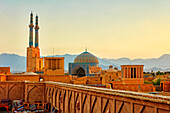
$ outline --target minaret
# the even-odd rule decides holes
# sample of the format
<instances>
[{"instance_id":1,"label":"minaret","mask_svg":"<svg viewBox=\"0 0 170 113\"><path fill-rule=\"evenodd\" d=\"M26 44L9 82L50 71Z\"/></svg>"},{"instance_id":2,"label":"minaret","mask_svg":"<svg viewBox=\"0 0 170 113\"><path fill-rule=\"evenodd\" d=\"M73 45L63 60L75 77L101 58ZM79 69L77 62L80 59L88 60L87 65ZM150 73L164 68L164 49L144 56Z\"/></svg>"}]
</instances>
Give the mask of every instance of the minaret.
<instances>
[{"instance_id":1,"label":"minaret","mask_svg":"<svg viewBox=\"0 0 170 113\"><path fill-rule=\"evenodd\" d=\"M38 23L38 15L36 15L36 19L35 28L35 47L38 47L38 32L39 28Z\"/></svg>"},{"instance_id":2,"label":"minaret","mask_svg":"<svg viewBox=\"0 0 170 113\"><path fill-rule=\"evenodd\" d=\"M43 66L43 58L40 58L40 48L38 46L38 28L39 30L38 23L38 17L36 14L36 18L35 27L34 27L33 22L33 15L31 11L30 26L29 24L30 31L29 46L28 48L27 46L27 72L34 72L42 70ZM33 28L36 28L35 29L35 47L33 47Z\"/></svg>"},{"instance_id":3,"label":"minaret","mask_svg":"<svg viewBox=\"0 0 170 113\"><path fill-rule=\"evenodd\" d=\"M29 47L33 47L33 26L34 28L33 21L33 15L31 11L30 18L30 22L29 29L30 27L29 38Z\"/></svg>"}]
</instances>

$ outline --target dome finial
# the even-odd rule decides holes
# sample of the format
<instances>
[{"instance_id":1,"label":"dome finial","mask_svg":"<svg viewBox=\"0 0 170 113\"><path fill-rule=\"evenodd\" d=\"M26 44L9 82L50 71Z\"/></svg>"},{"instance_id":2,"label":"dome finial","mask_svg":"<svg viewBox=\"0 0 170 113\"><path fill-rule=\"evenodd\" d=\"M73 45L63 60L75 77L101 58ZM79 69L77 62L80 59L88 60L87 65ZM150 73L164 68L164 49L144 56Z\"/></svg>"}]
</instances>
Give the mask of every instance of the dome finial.
<instances>
[{"instance_id":1,"label":"dome finial","mask_svg":"<svg viewBox=\"0 0 170 113\"><path fill-rule=\"evenodd\" d=\"M87 52L87 47L85 47L85 52Z\"/></svg>"}]
</instances>

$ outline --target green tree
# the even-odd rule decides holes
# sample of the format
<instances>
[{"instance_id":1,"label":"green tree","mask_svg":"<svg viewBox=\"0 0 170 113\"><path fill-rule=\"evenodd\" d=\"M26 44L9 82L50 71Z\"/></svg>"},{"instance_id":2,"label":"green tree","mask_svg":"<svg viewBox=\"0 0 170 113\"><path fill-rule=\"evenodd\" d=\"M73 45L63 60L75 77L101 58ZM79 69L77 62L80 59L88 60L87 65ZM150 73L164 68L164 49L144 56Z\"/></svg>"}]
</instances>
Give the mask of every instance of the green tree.
<instances>
[{"instance_id":1,"label":"green tree","mask_svg":"<svg viewBox=\"0 0 170 113\"><path fill-rule=\"evenodd\" d=\"M155 85L160 85L161 78L157 78L157 80L156 81L152 81L152 84Z\"/></svg>"},{"instance_id":2,"label":"green tree","mask_svg":"<svg viewBox=\"0 0 170 113\"><path fill-rule=\"evenodd\" d=\"M155 73L157 74L155 75L161 75L161 72L159 71Z\"/></svg>"},{"instance_id":3,"label":"green tree","mask_svg":"<svg viewBox=\"0 0 170 113\"><path fill-rule=\"evenodd\" d=\"M158 86L159 85L160 85L161 78L157 78L157 82L156 80Z\"/></svg>"},{"instance_id":4,"label":"green tree","mask_svg":"<svg viewBox=\"0 0 170 113\"><path fill-rule=\"evenodd\" d=\"M145 84L152 84L152 83L145 80L144 83Z\"/></svg>"},{"instance_id":5,"label":"green tree","mask_svg":"<svg viewBox=\"0 0 170 113\"><path fill-rule=\"evenodd\" d=\"M150 74L154 77L155 77L155 73Z\"/></svg>"}]
</instances>

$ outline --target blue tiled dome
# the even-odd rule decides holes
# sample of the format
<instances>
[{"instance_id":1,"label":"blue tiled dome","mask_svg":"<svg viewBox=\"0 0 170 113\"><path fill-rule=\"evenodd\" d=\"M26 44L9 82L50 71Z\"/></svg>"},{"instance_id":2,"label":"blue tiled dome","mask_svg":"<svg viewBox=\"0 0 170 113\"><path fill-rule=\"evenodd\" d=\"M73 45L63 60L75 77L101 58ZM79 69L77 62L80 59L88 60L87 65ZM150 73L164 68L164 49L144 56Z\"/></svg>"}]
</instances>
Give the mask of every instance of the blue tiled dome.
<instances>
[{"instance_id":1,"label":"blue tiled dome","mask_svg":"<svg viewBox=\"0 0 170 113\"><path fill-rule=\"evenodd\" d=\"M99 63L98 58L96 57L92 54L86 51L87 52L84 52L77 56L74 60L75 63Z\"/></svg>"}]
</instances>

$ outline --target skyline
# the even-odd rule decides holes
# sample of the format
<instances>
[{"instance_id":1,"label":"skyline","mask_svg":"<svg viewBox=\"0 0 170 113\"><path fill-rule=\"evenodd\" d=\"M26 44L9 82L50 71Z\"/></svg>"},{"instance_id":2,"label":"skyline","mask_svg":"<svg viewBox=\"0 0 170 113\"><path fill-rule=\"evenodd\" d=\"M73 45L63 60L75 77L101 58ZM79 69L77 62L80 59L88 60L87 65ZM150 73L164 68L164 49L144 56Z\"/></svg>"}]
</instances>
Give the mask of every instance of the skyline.
<instances>
[{"instance_id":1,"label":"skyline","mask_svg":"<svg viewBox=\"0 0 170 113\"><path fill-rule=\"evenodd\" d=\"M53 0L45 1L47 0L39 1L27 1L15 0L17 1L8 0L4 1L0 0L0 9L1 19L0 33L1 39L0 44L1 46L0 53L13 53L21 55L26 57L26 47L28 47L29 37L29 17L32 10L34 17L34 24L36 13L39 17L39 24L40 28L39 33L39 43L41 51L42 56L53 55L53 47L55 51L54 54L60 55L65 54L79 54L85 51L85 47L87 47L88 51L101 58L105 58L114 59L123 57L127 57L131 59L142 58L157 58L164 54L170 54L170 46L168 46L170 39L170 12L167 12L170 8L168 5L170 1L161 1L155 0L147 1L123 0L123 2L119 1L110 1L94 0L90 2L89 0L75 1L57 1ZM34 32L34 39L35 37L35 30Z\"/></svg>"}]
</instances>

